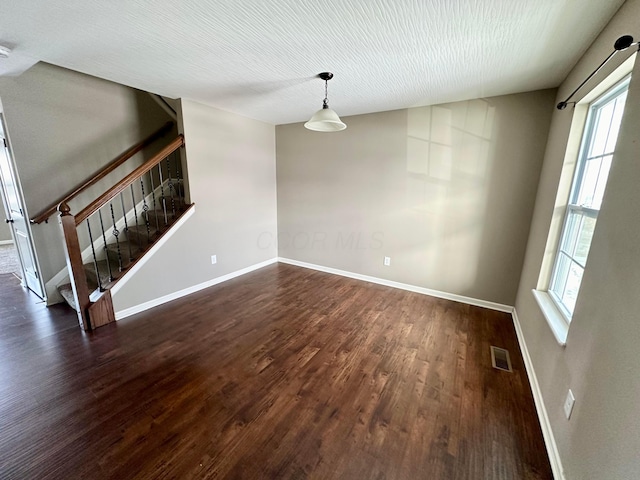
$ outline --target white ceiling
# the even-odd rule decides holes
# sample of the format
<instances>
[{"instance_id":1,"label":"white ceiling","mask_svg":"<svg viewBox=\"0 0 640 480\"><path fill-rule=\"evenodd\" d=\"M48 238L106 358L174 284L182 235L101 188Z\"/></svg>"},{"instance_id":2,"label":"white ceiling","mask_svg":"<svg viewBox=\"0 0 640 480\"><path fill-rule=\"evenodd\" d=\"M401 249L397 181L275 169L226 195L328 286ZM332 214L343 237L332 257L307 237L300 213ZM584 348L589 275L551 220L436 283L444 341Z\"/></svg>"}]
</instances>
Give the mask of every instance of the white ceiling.
<instances>
[{"instance_id":1,"label":"white ceiling","mask_svg":"<svg viewBox=\"0 0 640 480\"><path fill-rule=\"evenodd\" d=\"M14 48L12 58L0 62L0 74L14 72L40 60L173 98L187 98L277 125L306 120L321 106L325 85L314 75L327 69L336 75L329 83L329 104L342 116L557 87L624 0L221 0L0 0L0 43Z\"/></svg>"}]
</instances>

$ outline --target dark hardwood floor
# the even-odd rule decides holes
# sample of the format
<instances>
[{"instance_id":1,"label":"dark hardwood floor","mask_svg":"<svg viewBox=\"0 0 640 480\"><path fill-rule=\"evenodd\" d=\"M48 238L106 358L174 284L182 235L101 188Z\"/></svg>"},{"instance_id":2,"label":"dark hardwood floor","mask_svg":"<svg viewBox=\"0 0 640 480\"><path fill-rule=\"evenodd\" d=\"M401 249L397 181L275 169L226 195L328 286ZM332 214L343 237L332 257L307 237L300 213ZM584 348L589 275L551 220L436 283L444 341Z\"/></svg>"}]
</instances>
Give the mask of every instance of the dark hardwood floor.
<instances>
[{"instance_id":1,"label":"dark hardwood floor","mask_svg":"<svg viewBox=\"0 0 640 480\"><path fill-rule=\"evenodd\" d=\"M282 264L276 264L89 333L79 330L75 314L63 306L46 309L25 292L12 276L0 275L0 479L178 479L201 478L265 479L552 479L532 398L510 315ZM514 373L499 371L491 367L490 344L510 350Z\"/></svg>"}]
</instances>

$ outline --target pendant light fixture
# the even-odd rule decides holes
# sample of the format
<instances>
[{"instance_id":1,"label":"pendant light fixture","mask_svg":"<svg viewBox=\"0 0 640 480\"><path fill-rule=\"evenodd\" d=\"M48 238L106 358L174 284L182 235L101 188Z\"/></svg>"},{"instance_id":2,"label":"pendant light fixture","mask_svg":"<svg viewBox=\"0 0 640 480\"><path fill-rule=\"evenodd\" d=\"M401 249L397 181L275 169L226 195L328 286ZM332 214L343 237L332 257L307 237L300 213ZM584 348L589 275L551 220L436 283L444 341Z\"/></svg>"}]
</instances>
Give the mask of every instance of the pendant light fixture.
<instances>
[{"instance_id":1,"label":"pendant light fixture","mask_svg":"<svg viewBox=\"0 0 640 480\"><path fill-rule=\"evenodd\" d=\"M333 73L329 72L323 72L317 75L318 77L325 81L325 97L323 101L323 107L314 114L309 121L304 124L305 127L310 130L322 132L332 132L344 130L347 126L340 119L336 112L329 108L327 92L328 92L328 80L333 79Z\"/></svg>"}]
</instances>

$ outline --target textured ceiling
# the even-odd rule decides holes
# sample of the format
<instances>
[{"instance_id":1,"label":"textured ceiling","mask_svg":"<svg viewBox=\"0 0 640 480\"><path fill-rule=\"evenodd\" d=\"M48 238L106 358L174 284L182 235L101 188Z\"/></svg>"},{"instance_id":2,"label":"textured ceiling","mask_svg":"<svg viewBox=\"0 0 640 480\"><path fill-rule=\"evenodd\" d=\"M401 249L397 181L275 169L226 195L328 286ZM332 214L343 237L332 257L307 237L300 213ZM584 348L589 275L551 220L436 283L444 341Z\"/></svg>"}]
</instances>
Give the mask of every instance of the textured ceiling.
<instances>
[{"instance_id":1,"label":"textured ceiling","mask_svg":"<svg viewBox=\"0 0 640 480\"><path fill-rule=\"evenodd\" d=\"M313 76L326 69L335 72L335 78L329 82L329 104L342 116L519 92L557 86L624 0L182 0L0 0L0 43L15 48L11 59L0 61L0 74L16 72L33 61L40 60L173 98L187 98L274 124L290 123L308 119L320 107L324 92L323 82Z\"/></svg>"}]
</instances>

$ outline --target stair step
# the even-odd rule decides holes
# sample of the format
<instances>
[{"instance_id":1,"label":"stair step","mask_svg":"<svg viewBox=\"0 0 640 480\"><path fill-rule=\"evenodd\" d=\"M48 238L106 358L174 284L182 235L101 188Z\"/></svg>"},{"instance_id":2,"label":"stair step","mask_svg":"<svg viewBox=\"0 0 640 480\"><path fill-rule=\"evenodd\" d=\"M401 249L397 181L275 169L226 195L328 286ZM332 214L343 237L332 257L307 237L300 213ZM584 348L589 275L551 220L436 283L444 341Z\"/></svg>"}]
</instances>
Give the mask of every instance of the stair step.
<instances>
[{"instance_id":1,"label":"stair step","mask_svg":"<svg viewBox=\"0 0 640 480\"><path fill-rule=\"evenodd\" d=\"M137 245L139 247L144 249L155 241L161 232L157 232L155 225L149 225L149 231L147 231L146 225L135 225L133 226L129 226L128 230L124 232L127 240L133 244Z\"/></svg>"},{"instance_id":2,"label":"stair step","mask_svg":"<svg viewBox=\"0 0 640 480\"><path fill-rule=\"evenodd\" d=\"M131 263L142 255L145 249L137 243L124 240L117 243L108 244L106 250L107 256L112 266L115 265L116 272L126 269Z\"/></svg>"},{"instance_id":3,"label":"stair step","mask_svg":"<svg viewBox=\"0 0 640 480\"><path fill-rule=\"evenodd\" d=\"M109 262L109 266L108 265L106 260L102 260L97 262L98 271L100 275L101 284L103 288L112 281L109 276L109 267L110 265L114 279L120 276L117 263ZM99 285L97 280L96 267L95 263L86 263L84 267L87 284L90 293L98 289ZM57 287L58 291L66 302L69 305L77 311L78 310L76 304L71 283L65 283Z\"/></svg>"},{"instance_id":4,"label":"stair step","mask_svg":"<svg viewBox=\"0 0 640 480\"><path fill-rule=\"evenodd\" d=\"M103 287L112 281L109 276L109 267L114 278L120 277L119 264L111 259L108 263L107 260L101 260L96 263L100 277L100 282ZM92 291L99 287L97 277L95 264L92 262L84 265L85 273L89 290Z\"/></svg>"},{"instance_id":5,"label":"stair step","mask_svg":"<svg viewBox=\"0 0 640 480\"><path fill-rule=\"evenodd\" d=\"M166 210L160 207L153 210L148 210L146 213L151 228L161 228L172 223L175 218L182 213L182 202L175 198L175 215L173 212L170 199L166 199Z\"/></svg>"},{"instance_id":6,"label":"stair step","mask_svg":"<svg viewBox=\"0 0 640 480\"><path fill-rule=\"evenodd\" d=\"M156 238L169 228L174 221L189 207L183 204L184 199L175 197L175 213L174 213L169 199L167 199L167 210L160 208L142 213L139 217L139 224L130 225L127 234L128 240L146 247L149 244L154 242ZM149 223L149 231L148 233L144 215L146 215Z\"/></svg>"},{"instance_id":7,"label":"stair step","mask_svg":"<svg viewBox=\"0 0 640 480\"><path fill-rule=\"evenodd\" d=\"M161 224L159 230L156 230L154 226L150 225L149 232L147 232L146 226L137 226L129 227L129 229L125 234L126 239L121 237L119 241L107 245L106 252L109 259L118 267L121 259L122 263L122 269L126 269L130 263L138 258L166 231L170 228L174 221L173 216L169 221L168 225Z\"/></svg>"},{"instance_id":8,"label":"stair step","mask_svg":"<svg viewBox=\"0 0 640 480\"><path fill-rule=\"evenodd\" d=\"M71 306L75 311L79 311L78 310L75 300L71 283L60 285L57 287L58 291L69 306Z\"/></svg>"}]
</instances>

